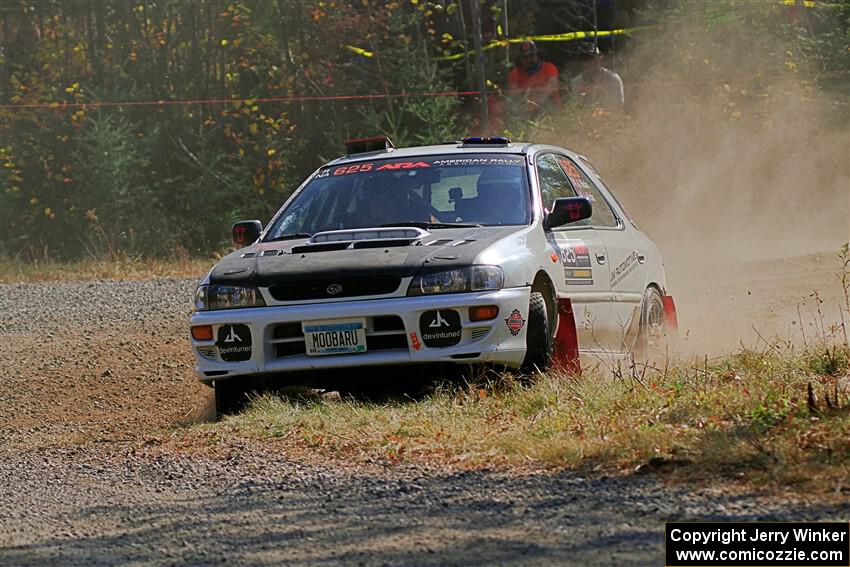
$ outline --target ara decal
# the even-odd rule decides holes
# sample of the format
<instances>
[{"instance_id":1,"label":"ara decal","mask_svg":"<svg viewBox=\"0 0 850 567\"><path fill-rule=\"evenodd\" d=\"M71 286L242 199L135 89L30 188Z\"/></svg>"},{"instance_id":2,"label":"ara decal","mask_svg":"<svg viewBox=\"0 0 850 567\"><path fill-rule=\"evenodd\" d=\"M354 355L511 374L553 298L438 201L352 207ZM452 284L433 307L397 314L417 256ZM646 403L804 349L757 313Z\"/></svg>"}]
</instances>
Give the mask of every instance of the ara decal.
<instances>
[{"instance_id":1,"label":"ara decal","mask_svg":"<svg viewBox=\"0 0 850 567\"><path fill-rule=\"evenodd\" d=\"M422 168L427 168L431 167L428 163L421 161L417 162L407 162L389 163L382 165L376 169L377 171L392 170L402 170Z\"/></svg>"}]
</instances>

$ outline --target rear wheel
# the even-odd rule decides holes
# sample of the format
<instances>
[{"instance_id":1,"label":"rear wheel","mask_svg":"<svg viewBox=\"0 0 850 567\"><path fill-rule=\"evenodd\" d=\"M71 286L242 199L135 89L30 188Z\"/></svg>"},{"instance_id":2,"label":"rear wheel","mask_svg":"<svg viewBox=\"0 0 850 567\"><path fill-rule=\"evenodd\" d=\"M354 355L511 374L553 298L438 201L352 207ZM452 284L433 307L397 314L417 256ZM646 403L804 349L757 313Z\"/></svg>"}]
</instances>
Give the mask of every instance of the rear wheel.
<instances>
[{"instance_id":1,"label":"rear wheel","mask_svg":"<svg viewBox=\"0 0 850 567\"><path fill-rule=\"evenodd\" d=\"M666 321L663 300L660 292L654 287L649 287L645 292L641 313L640 330L637 347L639 352L648 355L663 349L666 343Z\"/></svg>"},{"instance_id":2,"label":"rear wheel","mask_svg":"<svg viewBox=\"0 0 850 567\"><path fill-rule=\"evenodd\" d=\"M214 385L216 412L216 418L219 419L225 415L236 413L242 409L248 401L248 394L251 390L251 381L244 377L241 377L232 379L216 381Z\"/></svg>"},{"instance_id":3,"label":"rear wheel","mask_svg":"<svg viewBox=\"0 0 850 567\"><path fill-rule=\"evenodd\" d=\"M531 292L526 333L526 353L522 366L522 371L528 373L538 371L542 372L548 369L552 359L553 339L550 329L547 308L543 294L539 292Z\"/></svg>"}]
</instances>

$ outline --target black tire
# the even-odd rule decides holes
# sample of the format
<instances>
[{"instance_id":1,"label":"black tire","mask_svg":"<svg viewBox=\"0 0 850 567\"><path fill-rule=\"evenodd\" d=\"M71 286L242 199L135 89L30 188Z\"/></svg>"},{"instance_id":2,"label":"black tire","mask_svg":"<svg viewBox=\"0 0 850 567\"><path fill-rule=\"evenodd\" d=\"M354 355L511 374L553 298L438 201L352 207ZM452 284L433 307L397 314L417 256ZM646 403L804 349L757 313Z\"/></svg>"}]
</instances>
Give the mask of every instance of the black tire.
<instances>
[{"instance_id":1,"label":"black tire","mask_svg":"<svg viewBox=\"0 0 850 567\"><path fill-rule=\"evenodd\" d=\"M661 294L656 287L648 287L645 292L641 312L640 329L636 349L640 354L647 355L663 350L666 344L666 337L667 333L665 311Z\"/></svg>"},{"instance_id":2,"label":"black tire","mask_svg":"<svg viewBox=\"0 0 850 567\"><path fill-rule=\"evenodd\" d=\"M216 420L220 419L225 415L233 414L243 409L249 400L248 394L251 390L251 381L244 377L239 377L231 379L215 381L214 387L216 412Z\"/></svg>"},{"instance_id":3,"label":"black tire","mask_svg":"<svg viewBox=\"0 0 850 567\"><path fill-rule=\"evenodd\" d=\"M548 369L551 363L553 347L553 339L550 329L549 320L546 303L543 294L538 292L532 292L530 299L526 335L526 354L521 369L524 373L542 372Z\"/></svg>"}]
</instances>

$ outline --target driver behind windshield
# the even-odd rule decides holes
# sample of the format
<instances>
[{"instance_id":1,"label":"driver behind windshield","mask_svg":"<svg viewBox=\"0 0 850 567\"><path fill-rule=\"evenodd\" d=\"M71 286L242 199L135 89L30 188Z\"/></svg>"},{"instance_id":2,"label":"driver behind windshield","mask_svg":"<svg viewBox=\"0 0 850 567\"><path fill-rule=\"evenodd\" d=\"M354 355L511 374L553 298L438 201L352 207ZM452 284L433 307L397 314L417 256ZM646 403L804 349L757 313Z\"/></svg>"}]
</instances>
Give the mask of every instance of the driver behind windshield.
<instances>
[{"instance_id":1,"label":"driver behind windshield","mask_svg":"<svg viewBox=\"0 0 850 567\"><path fill-rule=\"evenodd\" d=\"M375 227L405 219L404 212L406 201L404 188L394 186L392 175L379 175L374 176L365 182L357 208L359 215L358 224L362 227Z\"/></svg>"}]
</instances>

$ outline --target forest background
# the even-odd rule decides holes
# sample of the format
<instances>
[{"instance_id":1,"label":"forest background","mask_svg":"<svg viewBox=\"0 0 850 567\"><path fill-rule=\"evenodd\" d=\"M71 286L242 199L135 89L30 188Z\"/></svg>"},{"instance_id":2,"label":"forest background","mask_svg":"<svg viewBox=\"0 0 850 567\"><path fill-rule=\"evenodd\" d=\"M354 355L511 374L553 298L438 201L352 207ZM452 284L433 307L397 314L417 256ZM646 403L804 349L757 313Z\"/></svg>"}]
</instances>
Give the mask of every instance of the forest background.
<instances>
[{"instance_id":1,"label":"forest background","mask_svg":"<svg viewBox=\"0 0 850 567\"><path fill-rule=\"evenodd\" d=\"M316 166L343 153L345 139L386 133L400 146L455 140L474 132L564 144L590 156L640 221L657 222L670 205L692 206L705 215L705 200L723 196L712 176L737 176L741 183L756 177L763 182L732 204L741 207L773 196L777 186L820 186L831 215L846 208L850 68L850 6L847 2L646 0L464 0L336 0L206 0L3 0L0 4L0 256L35 261L125 256L169 258L208 257L227 249L230 223L256 217L265 222ZM599 39L607 66L618 70L626 83L627 111L618 114L580 107L565 88L563 106L529 120L509 112L501 124L480 125L480 95L424 96L428 94L478 91L473 49L475 7L480 11L482 43L501 42L484 52L484 76L489 97L501 100L516 41L527 35L622 29L630 33ZM578 41L542 41L545 56L558 65L564 87L577 71ZM682 180L696 172L709 182L694 188ZM727 184L730 199L742 192Z\"/></svg>"}]
</instances>

